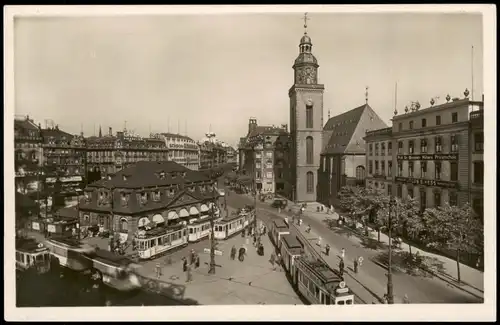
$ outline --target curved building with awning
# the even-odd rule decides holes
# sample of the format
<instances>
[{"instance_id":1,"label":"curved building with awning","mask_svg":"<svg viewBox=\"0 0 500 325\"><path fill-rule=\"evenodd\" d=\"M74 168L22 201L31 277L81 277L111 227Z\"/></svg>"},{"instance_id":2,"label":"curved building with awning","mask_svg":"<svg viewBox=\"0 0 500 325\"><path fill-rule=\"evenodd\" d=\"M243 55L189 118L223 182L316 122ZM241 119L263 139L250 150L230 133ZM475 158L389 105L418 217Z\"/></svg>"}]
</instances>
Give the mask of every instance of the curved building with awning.
<instances>
[{"instance_id":1,"label":"curved building with awning","mask_svg":"<svg viewBox=\"0 0 500 325\"><path fill-rule=\"evenodd\" d=\"M167 219L170 220L174 220L178 218L179 218L179 216L176 211L170 211L169 213L168 211Z\"/></svg>"},{"instance_id":2,"label":"curved building with awning","mask_svg":"<svg viewBox=\"0 0 500 325\"><path fill-rule=\"evenodd\" d=\"M165 220L161 214L157 214L153 216L152 221L157 224L160 224L165 222Z\"/></svg>"},{"instance_id":3,"label":"curved building with awning","mask_svg":"<svg viewBox=\"0 0 500 325\"><path fill-rule=\"evenodd\" d=\"M189 210L189 214L192 215L198 215L199 213L198 209L195 207L191 207Z\"/></svg>"},{"instance_id":4,"label":"curved building with awning","mask_svg":"<svg viewBox=\"0 0 500 325\"><path fill-rule=\"evenodd\" d=\"M202 204L200 207L200 211L203 212L208 212L209 210L208 206L206 204Z\"/></svg>"},{"instance_id":5,"label":"curved building with awning","mask_svg":"<svg viewBox=\"0 0 500 325\"><path fill-rule=\"evenodd\" d=\"M179 212L179 216L182 218L189 217L190 214L189 214L188 210L183 208L183 210L182 208Z\"/></svg>"}]
</instances>

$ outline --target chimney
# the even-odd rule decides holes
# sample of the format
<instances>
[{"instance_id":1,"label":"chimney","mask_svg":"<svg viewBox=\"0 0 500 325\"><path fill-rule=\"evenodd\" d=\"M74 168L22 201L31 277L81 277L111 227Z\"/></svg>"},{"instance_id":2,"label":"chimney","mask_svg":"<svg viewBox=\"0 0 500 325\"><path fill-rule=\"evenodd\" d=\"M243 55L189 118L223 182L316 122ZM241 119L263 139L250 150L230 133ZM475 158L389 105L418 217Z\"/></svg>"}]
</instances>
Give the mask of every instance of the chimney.
<instances>
[{"instance_id":1,"label":"chimney","mask_svg":"<svg viewBox=\"0 0 500 325\"><path fill-rule=\"evenodd\" d=\"M110 136L114 135L112 133L112 127L109 127L109 136Z\"/></svg>"}]
</instances>

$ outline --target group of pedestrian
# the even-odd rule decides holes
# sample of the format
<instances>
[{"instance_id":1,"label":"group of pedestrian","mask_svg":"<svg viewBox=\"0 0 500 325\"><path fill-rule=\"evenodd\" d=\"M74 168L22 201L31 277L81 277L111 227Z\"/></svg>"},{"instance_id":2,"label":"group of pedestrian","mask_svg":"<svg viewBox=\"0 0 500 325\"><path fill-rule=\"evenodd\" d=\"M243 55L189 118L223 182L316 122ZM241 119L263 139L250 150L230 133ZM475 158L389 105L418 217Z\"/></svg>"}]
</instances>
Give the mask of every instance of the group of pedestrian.
<instances>
[{"instance_id":1,"label":"group of pedestrian","mask_svg":"<svg viewBox=\"0 0 500 325\"><path fill-rule=\"evenodd\" d=\"M184 257L182 258L183 262L183 270L186 274L186 282L191 282L192 280L192 268L196 268L195 269L199 268L200 264L200 258L197 252L196 252L192 249L189 256L189 261L188 263L188 258Z\"/></svg>"}]
</instances>

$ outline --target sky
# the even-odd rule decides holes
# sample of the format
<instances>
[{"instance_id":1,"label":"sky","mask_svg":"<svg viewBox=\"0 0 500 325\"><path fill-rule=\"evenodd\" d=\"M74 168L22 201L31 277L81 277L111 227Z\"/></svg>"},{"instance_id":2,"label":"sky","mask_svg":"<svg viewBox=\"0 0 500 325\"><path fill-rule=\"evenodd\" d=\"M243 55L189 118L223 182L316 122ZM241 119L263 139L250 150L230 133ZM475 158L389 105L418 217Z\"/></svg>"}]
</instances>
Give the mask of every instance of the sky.
<instances>
[{"instance_id":1,"label":"sky","mask_svg":"<svg viewBox=\"0 0 500 325\"><path fill-rule=\"evenodd\" d=\"M299 41L304 32L302 13L261 14L128 16L102 17L17 17L14 22L14 78L16 115L28 115L44 126L47 119L53 120L63 130L77 135L82 128L86 136L97 134L100 126L105 134L110 126L114 132L126 127L143 136L153 132L169 132L186 134L199 141L209 129L221 140L233 145L247 133L249 117L256 117L259 125L290 124L288 91L293 83L293 63L299 52ZM437 104L444 102L446 95L462 98L464 90L474 88L474 99L479 100L483 92L483 50L482 19L481 14L435 14L319 13L309 13L308 31L319 66L319 82L325 85L324 100L324 117L338 115L365 103L365 87L369 86L368 103L389 126L395 106L395 85L397 81L397 108L400 113L412 101L419 101L424 109L432 98L438 96Z\"/></svg>"}]
</instances>

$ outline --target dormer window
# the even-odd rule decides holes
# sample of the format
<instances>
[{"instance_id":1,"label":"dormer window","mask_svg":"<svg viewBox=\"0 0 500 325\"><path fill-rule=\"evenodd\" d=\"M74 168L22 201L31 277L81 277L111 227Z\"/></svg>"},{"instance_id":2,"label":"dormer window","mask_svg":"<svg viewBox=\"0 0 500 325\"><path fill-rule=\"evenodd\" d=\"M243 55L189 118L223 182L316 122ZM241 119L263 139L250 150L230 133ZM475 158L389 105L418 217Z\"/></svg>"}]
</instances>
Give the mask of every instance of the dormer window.
<instances>
[{"instance_id":1,"label":"dormer window","mask_svg":"<svg viewBox=\"0 0 500 325\"><path fill-rule=\"evenodd\" d=\"M172 178L175 179L177 177L177 173L176 172L172 172L174 173L171 173Z\"/></svg>"},{"instance_id":2,"label":"dormer window","mask_svg":"<svg viewBox=\"0 0 500 325\"><path fill-rule=\"evenodd\" d=\"M124 206L128 206L129 196L129 194L125 193L121 193L121 205Z\"/></svg>"},{"instance_id":3,"label":"dormer window","mask_svg":"<svg viewBox=\"0 0 500 325\"><path fill-rule=\"evenodd\" d=\"M195 191L195 187L194 186L190 186L189 189L190 192L194 192Z\"/></svg>"},{"instance_id":4,"label":"dormer window","mask_svg":"<svg viewBox=\"0 0 500 325\"><path fill-rule=\"evenodd\" d=\"M167 196L169 197L173 197L175 194L175 190L174 188L171 188L167 189Z\"/></svg>"},{"instance_id":5,"label":"dormer window","mask_svg":"<svg viewBox=\"0 0 500 325\"><path fill-rule=\"evenodd\" d=\"M91 200L91 193L92 192L89 191L85 192L84 197L84 198L86 202L90 202Z\"/></svg>"},{"instance_id":6,"label":"dormer window","mask_svg":"<svg viewBox=\"0 0 500 325\"><path fill-rule=\"evenodd\" d=\"M141 204L145 204L146 203L148 198L147 199L147 195L148 197L147 192L142 192L140 196L140 202Z\"/></svg>"},{"instance_id":7,"label":"dormer window","mask_svg":"<svg viewBox=\"0 0 500 325\"><path fill-rule=\"evenodd\" d=\"M161 179L165 179L165 172L161 171L159 174L159 178Z\"/></svg>"},{"instance_id":8,"label":"dormer window","mask_svg":"<svg viewBox=\"0 0 500 325\"><path fill-rule=\"evenodd\" d=\"M123 181L127 181L128 179L128 175L123 174L122 177Z\"/></svg>"},{"instance_id":9,"label":"dormer window","mask_svg":"<svg viewBox=\"0 0 500 325\"><path fill-rule=\"evenodd\" d=\"M206 186L205 185L201 185L200 187L200 191L203 193L207 192L206 191Z\"/></svg>"},{"instance_id":10,"label":"dormer window","mask_svg":"<svg viewBox=\"0 0 500 325\"><path fill-rule=\"evenodd\" d=\"M153 194L153 200L157 202L160 201L161 197L161 193L158 189L157 191L154 191Z\"/></svg>"}]
</instances>

